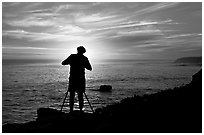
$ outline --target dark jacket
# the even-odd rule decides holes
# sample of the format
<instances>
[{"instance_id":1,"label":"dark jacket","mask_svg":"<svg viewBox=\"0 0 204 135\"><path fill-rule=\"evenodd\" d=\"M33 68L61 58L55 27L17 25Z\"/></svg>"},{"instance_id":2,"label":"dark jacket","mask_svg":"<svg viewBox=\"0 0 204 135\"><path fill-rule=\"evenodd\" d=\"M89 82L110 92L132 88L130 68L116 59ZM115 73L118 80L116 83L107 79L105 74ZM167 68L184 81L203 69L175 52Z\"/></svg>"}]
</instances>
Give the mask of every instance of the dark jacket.
<instances>
[{"instance_id":1,"label":"dark jacket","mask_svg":"<svg viewBox=\"0 0 204 135\"><path fill-rule=\"evenodd\" d=\"M83 55L79 54L71 54L69 57L62 62L62 65L70 65L70 69L69 86L69 91L75 90L74 91L78 90L82 90L85 91L85 69L92 70L91 64L90 63L87 57Z\"/></svg>"}]
</instances>

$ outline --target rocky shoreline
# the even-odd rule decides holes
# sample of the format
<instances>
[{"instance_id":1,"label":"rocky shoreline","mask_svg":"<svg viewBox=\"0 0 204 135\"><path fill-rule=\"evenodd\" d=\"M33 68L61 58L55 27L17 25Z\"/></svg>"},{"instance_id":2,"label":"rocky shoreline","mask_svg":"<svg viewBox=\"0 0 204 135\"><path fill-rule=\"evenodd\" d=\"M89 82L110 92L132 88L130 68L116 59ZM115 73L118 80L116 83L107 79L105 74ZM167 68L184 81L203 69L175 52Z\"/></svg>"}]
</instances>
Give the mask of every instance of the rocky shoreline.
<instances>
[{"instance_id":1,"label":"rocky shoreline","mask_svg":"<svg viewBox=\"0 0 204 135\"><path fill-rule=\"evenodd\" d=\"M201 70L193 76L190 84L172 89L165 90L154 94L141 96L134 96L130 98L123 99L121 102L101 108L97 108L94 114L86 113L81 113L76 111L72 114L64 113L54 109L48 108L41 108L37 110L38 115L37 120L22 124L7 124L2 126L2 132L5 133L73 133L202 133L202 70Z\"/></svg>"}]
</instances>

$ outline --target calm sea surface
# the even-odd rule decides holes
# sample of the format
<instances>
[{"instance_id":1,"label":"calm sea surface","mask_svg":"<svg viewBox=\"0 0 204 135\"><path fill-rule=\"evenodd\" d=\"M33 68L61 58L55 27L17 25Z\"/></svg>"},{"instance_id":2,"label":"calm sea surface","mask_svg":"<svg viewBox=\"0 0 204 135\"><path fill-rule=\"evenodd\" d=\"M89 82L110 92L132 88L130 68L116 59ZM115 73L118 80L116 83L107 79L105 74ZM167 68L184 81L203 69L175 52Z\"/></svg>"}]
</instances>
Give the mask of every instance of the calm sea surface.
<instances>
[{"instance_id":1,"label":"calm sea surface","mask_svg":"<svg viewBox=\"0 0 204 135\"><path fill-rule=\"evenodd\" d=\"M187 84L191 81L191 76L197 72L202 67L196 66L180 66L176 65L170 60L137 60L133 61L111 61L96 63L92 63L93 71L86 71L87 84L86 93L93 107L96 108L117 102L124 98L133 96L134 94L141 95L154 93L163 90ZM3 61L2 70L2 120L3 124L10 123L24 123L30 121L35 120L37 116L37 108L48 107L60 110L60 108L67 90L69 66L62 66L58 63L39 61L27 62L29 61L13 62ZM113 89L112 92L100 92L96 90L103 84L112 85ZM90 109L85 98L85 111L90 111ZM77 110L78 103L76 99L75 105Z\"/></svg>"}]
</instances>

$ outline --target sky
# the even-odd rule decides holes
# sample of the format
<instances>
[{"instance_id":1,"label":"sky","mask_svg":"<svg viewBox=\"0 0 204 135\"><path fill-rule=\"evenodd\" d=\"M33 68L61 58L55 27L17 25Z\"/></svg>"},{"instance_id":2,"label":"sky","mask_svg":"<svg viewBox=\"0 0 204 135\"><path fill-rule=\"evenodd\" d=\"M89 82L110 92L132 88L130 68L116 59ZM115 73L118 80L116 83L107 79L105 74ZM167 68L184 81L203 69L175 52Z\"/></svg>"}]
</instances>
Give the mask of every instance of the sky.
<instances>
[{"instance_id":1,"label":"sky","mask_svg":"<svg viewBox=\"0 0 204 135\"><path fill-rule=\"evenodd\" d=\"M87 51L85 54L89 59L97 60L98 59L175 59L180 57L195 56L202 56L202 3L200 2L191 3L183 2L179 3L175 2L166 3L150 2L124 2L120 3L112 2L86 2L82 3L78 2L74 3L50 2L7 2L2 2L2 59L63 59L73 53L77 53L76 48L79 46L84 46Z\"/></svg>"}]
</instances>

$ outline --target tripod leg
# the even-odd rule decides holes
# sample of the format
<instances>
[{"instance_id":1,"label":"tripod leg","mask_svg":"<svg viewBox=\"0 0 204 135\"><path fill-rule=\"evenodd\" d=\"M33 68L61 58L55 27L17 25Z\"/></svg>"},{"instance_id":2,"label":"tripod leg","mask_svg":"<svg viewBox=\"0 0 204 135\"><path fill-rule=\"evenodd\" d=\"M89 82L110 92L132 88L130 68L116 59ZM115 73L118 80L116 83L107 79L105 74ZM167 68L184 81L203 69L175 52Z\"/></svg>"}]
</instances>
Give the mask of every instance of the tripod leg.
<instances>
[{"instance_id":1,"label":"tripod leg","mask_svg":"<svg viewBox=\"0 0 204 135\"><path fill-rule=\"evenodd\" d=\"M87 100L92 111L94 114L94 111L91 105L85 92L84 93L84 94Z\"/></svg>"},{"instance_id":2,"label":"tripod leg","mask_svg":"<svg viewBox=\"0 0 204 135\"><path fill-rule=\"evenodd\" d=\"M60 113L61 112L62 112L63 107L67 96L68 94L68 90L67 90L63 103L61 107Z\"/></svg>"}]
</instances>

